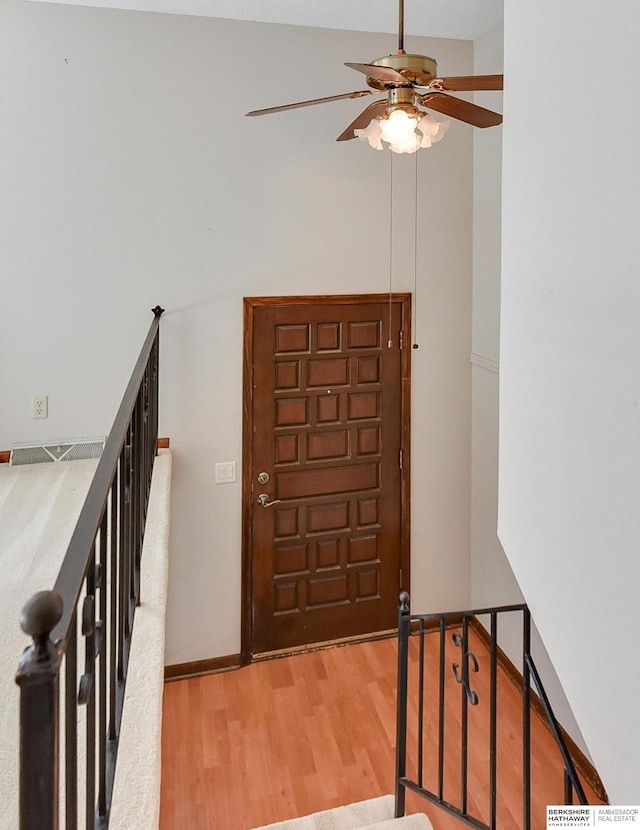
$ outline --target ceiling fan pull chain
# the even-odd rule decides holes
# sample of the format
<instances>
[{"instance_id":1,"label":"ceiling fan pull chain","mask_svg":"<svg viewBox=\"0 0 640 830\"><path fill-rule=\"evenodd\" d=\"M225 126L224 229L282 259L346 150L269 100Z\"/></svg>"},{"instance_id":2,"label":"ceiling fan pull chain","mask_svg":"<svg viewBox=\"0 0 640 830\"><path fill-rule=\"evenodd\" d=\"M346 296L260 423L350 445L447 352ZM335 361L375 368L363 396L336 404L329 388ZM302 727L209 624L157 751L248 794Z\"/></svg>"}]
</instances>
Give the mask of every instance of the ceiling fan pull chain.
<instances>
[{"instance_id":1,"label":"ceiling fan pull chain","mask_svg":"<svg viewBox=\"0 0 640 830\"><path fill-rule=\"evenodd\" d=\"M391 349L393 346L391 325L392 323L392 287L393 283L392 279L393 265L393 158L394 154L389 152L390 164L390 185L389 238L389 291L388 314L388 337L387 348Z\"/></svg>"},{"instance_id":2,"label":"ceiling fan pull chain","mask_svg":"<svg viewBox=\"0 0 640 830\"><path fill-rule=\"evenodd\" d=\"M419 345L416 341L418 314L418 287L417 274L418 236L418 153L414 153L415 165L415 189L414 212L414 318L413 323L414 341L412 347L414 349L418 349Z\"/></svg>"}]
</instances>

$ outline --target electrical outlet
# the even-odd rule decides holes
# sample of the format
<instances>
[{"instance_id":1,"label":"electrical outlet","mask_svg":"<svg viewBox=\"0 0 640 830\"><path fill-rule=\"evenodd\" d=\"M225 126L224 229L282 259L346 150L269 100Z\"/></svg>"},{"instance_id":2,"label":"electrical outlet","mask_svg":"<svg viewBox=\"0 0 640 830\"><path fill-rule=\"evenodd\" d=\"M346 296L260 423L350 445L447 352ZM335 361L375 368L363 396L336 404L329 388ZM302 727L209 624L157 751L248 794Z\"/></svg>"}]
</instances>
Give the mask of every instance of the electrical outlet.
<instances>
[{"instance_id":1,"label":"electrical outlet","mask_svg":"<svg viewBox=\"0 0 640 830\"><path fill-rule=\"evenodd\" d=\"M32 396L32 419L46 419L48 416L48 396L44 395Z\"/></svg>"}]
</instances>

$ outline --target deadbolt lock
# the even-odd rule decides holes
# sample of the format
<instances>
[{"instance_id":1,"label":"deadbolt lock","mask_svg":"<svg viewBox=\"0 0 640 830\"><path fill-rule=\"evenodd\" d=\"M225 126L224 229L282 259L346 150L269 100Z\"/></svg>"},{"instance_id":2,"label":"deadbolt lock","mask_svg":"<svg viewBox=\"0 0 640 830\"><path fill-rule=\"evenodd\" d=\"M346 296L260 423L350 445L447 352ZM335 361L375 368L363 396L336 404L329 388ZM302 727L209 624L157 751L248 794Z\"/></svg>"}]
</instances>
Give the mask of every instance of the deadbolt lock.
<instances>
[{"instance_id":1,"label":"deadbolt lock","mask_svg":"<svg viewBox=\"0 0 640 830\"><path fill-rule=\"evenodd\" d=\"M270 477L268 473L263 471L258 474L257 479L260 484L267 484L270 479Z\"/></svg>"}]
</instances>

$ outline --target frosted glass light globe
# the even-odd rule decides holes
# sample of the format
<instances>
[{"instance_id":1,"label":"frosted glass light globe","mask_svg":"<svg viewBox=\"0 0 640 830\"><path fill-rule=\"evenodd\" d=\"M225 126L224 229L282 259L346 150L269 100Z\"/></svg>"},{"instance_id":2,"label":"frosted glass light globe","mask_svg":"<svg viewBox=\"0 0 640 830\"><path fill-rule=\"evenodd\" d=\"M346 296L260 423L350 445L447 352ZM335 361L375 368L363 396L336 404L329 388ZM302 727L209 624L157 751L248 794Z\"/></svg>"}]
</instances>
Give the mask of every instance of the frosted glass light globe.
<instances>
[{"instance_id":1,"label":"frosted glass light globe","mask_svg":"<svg viewBox=\"0 0 640 830\"><path fill-rule=\"evenodd\" d=\"M418 121L417 130L422 134L422 138L420 146L426 148L440 141L448 129L450 124L449 120L445 120L439 121L427 113Z\"/></svg>"},{"instance_id":2,"label":"frosted glass light globe","mask_svg":"<svg viewBox=\"0 0 640 830\"><path fill-rule=\"evenodd\" d=\"M417 116L410 115L403 109L392 110L388 117L374 118L366 128L354 130L354 134L362 140L368 142L371 147L377 150L384 150L383 141L387 143L391 151L397 153L414 153L420 148L428 148L442 139L450 124L448 120L437 120L429 114L419 111Z\"/></svg>"},{"instance_id":3,"label":"frosted glass light globe","mask_svg":"<svg viewBox=\"0 0 640 830\"><path fill-rule=\"evenodd\" d=\"M363 141L367 141L371 147L377 150L384 150L383 146L381 142L381 131L379 119L375 118L369 123L369 125L362 129L355 129L354 134Z\"/></svg>"},{"instance_id":4,"label":"frosted glass light globe","mask_svg":"<svg viewBox=\"0 0 640 830\"><path fill-rule=\"evenodd\" d=\"M420 146L421 137L415 132L418 125L418 119L407 114L404 110L399 109L391 112L388 118L380 122L381 138L388 143L392 151L398 153L415 153Z\"/></svg>"}]
</instances>

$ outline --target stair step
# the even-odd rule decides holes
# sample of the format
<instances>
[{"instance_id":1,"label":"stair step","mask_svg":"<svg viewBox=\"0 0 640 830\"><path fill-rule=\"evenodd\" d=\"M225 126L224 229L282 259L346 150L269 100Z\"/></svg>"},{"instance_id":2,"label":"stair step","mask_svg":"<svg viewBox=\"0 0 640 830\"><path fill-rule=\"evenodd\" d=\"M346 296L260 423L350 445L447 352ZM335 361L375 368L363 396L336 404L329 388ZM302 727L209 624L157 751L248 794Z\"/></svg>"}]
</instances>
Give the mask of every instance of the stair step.
<instances>
[{"instance_id":1,"label":"stair step","mask_svg":"<svg viewBox=\"0 0 640 830\"><path fill-rule=\"evenodd\" d=\"M364 830L433 830L433 826L428 817L423 813L404 816L397 819L388 819L371 825Z\"/></svg>"},{"instance_id":2,"label":"stair step","mask_svg":"<svg viewBox=\"0 0 640 830\"><path fill-rule=\"evenodd\" d=\"M389 795L378 798L343 806L301 817L259 827L253 830L433 830L433 826L427 816L423 814L408 815L398 819L394 819L394 796Z\"/></svg>"},{"instance_id":3,"label":"stair step","mask_svg":"<svg viewBox=\"0 0 640 830\"><path fill-rule=\"evenodd\" d=\"M394 812L394 795L388 795L377 798L338 807L306 816L263 826L253 830L355 830L367 828L393 818Z\"/></svg>"}]
</instances>

